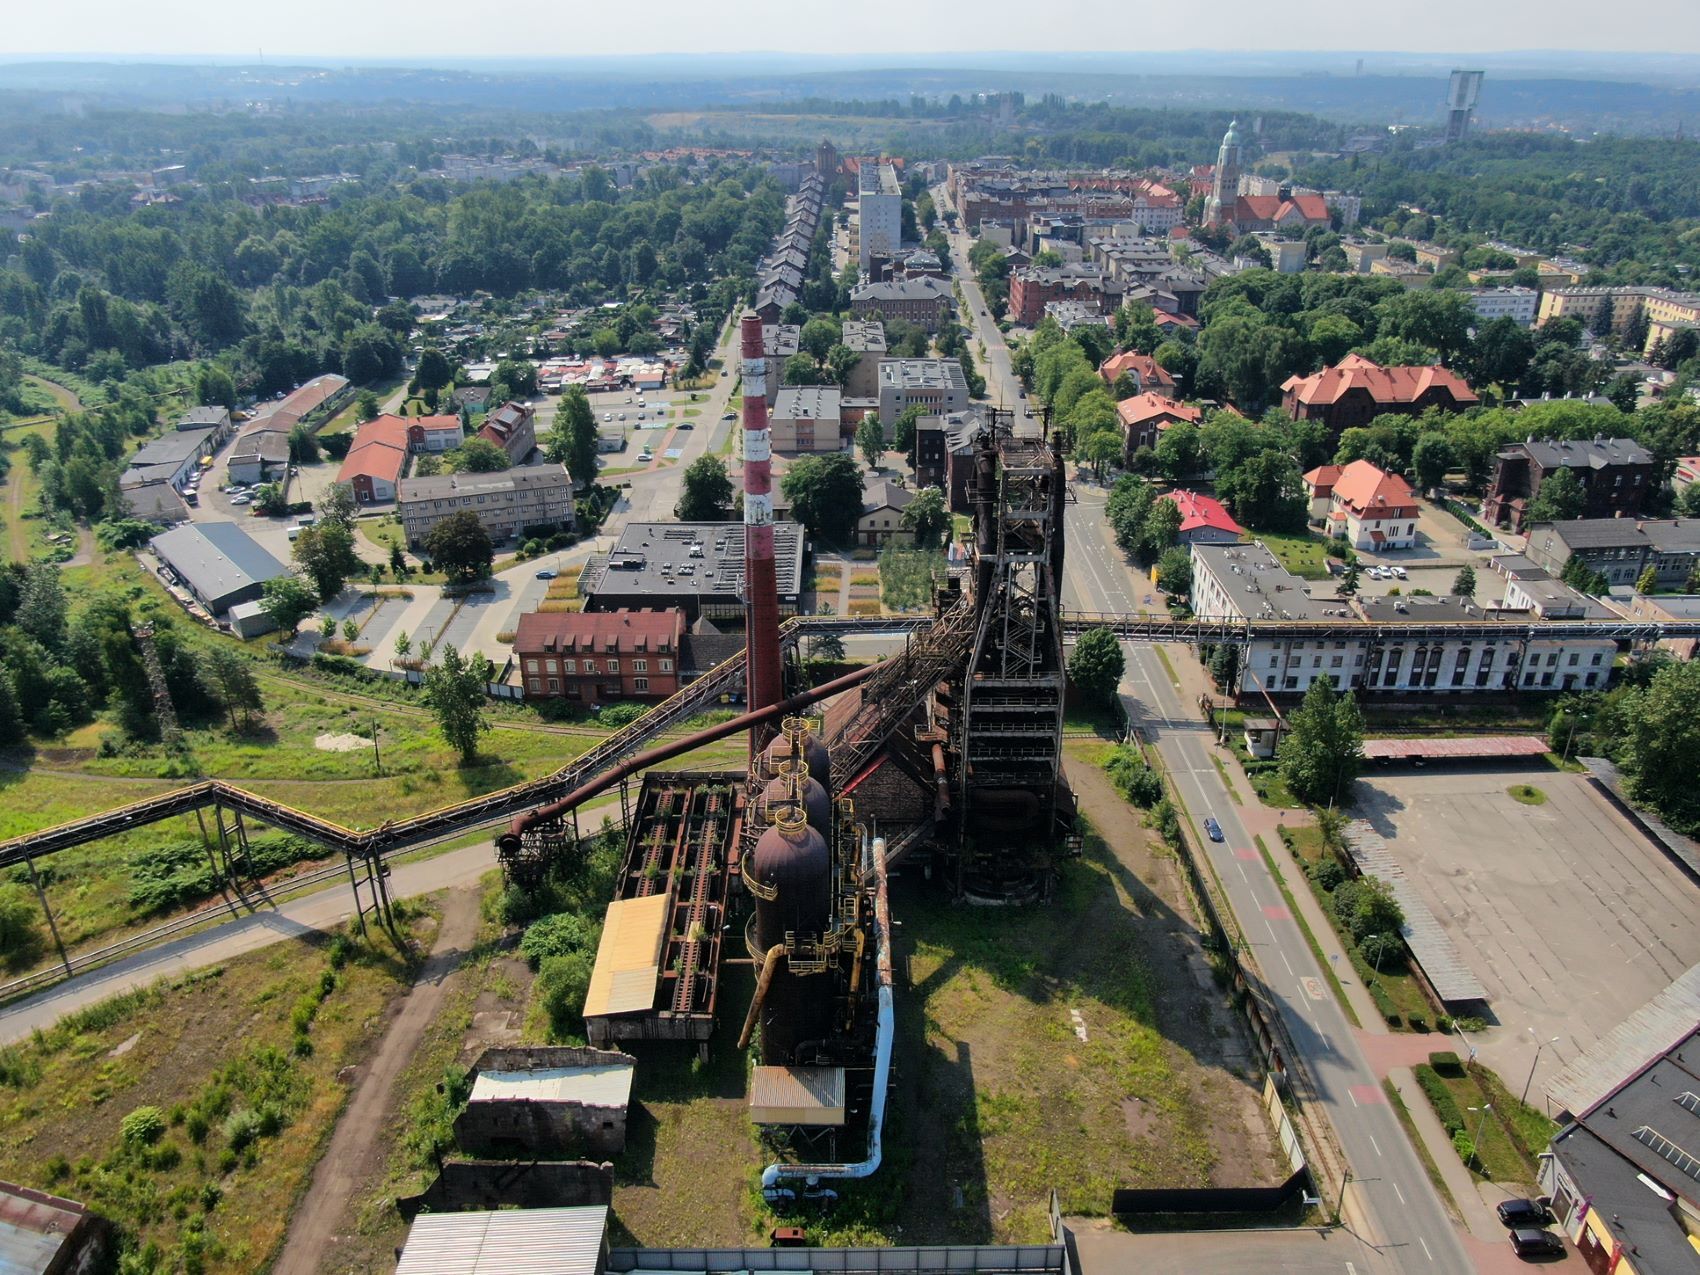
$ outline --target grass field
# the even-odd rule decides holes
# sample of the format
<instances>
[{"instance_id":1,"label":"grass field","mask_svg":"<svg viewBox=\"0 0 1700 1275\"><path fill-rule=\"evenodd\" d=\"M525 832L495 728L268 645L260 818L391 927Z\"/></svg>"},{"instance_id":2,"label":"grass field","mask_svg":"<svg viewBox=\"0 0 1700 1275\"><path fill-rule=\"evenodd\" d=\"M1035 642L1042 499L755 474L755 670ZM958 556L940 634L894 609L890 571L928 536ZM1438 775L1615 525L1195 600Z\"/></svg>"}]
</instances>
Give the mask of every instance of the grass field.
<instances>
[{"instance_id":1,"label":"grass field","mask_svg":"<svg viewBox=\"0 0 1700 1275\"><path fill-rule=\"evenodd\" d=\"M348 1094L342 1069L359 1061L381 1030L385 1008L405 985L409 967L386 938L366 943L294 940L82 1011L36 1037L0 1052L0 1176L77 1198L116 1224L131 1251L155 1245L157 1261L134 1269L245 1272L263 1268L282 1238L292 1202L303 1188ZM147 1107L157 1111L157 1124L125 1134L125 1117ZM416 906L411 925L417 935L429 924Z\"/></svg>"},{"instance_id":2,"label":"grass field","mask_svg":"<svg viewBox=\"0 0 1700 1275\"><path fill-rule=\"evenodd\" d=\"M1293 574L1306 579L1327 579L1325 541L1307 534L1291 534L1267 532L1259 532L1254 534Z\"/></svg>"}]
</instances>

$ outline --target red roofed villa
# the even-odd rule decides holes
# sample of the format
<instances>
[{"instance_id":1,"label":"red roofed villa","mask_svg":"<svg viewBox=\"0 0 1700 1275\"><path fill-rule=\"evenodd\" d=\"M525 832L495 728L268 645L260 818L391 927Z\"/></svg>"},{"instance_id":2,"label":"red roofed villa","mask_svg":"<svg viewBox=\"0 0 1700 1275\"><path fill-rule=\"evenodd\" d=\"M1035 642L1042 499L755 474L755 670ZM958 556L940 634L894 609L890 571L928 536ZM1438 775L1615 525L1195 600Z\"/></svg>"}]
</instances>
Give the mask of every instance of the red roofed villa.
<instances>
[{"instance_id":1,"label":"red roofed villa","mask_svg":"<svg viewBox=\"0 0 1700 1275\"><path fill-rule=\"evenodd\" d=\"M1123 373L1128 374L1134 383L1136 392L1153 391L1172 393L1176 386L1173 376L1150 356L1133 351L1127 351L1109 357L1097 370L1107 386L1113 387Z\"/></svg>"},{"instance_id":2,"label":"red roofed villa","mask_svg":"<svg viewBox=\"0 0 1700 1275\"><path fill-rule=\"evenodd\" d=\"M1139 447L1153 446L1163 430L1176 423L1200 424L1202 420L1202 410L1154 392L1147 392L1119 402L1116 409L1124 430L1125 454L1130 458Z\"/></svg>"},{"instance_id":3,"label":"red roofed villa","mask_svg":"<svg viewBox=\"0 0 1700 1275\"><path fill-rule=\"evenodd\" d=\"M1461 377L1441 365L1383 367L1362 355L1349 354L1337 364L1306 377L1292 376L1282 386L1282 407L1293 419L1322 421L1336 437L1346 429L1367 425L1375 416L1386 413L1416 415L1432 406L1455 412L1478 404L1478 397Z\"/></svg>"},{"instance_id":4,"label":"red roofed villa","mask_svg":"<svg viewBox=\"0 0 1700 1275\"><path fill-rule=\"evenodd\" d=\"M1378 551L1413 548L1417 540L1417 504L1412 489L1402 476L1386 472L1367 460L1356 460L1344 466L1324 465L1304 474L1312 516L1325 519L1329 536L1343 535L1354 548Z\"/></svg>"},{"instance_id":5,"label":"red roofed villa","mask_svg":"<svg viewBox=\"0 0 1700 1275\"><path fill-rule=\"evenodd\" d=\"M1186 490L1174 490L1162 494L1157 498L1172 501L1180 508L1182 519L1177 541L1182 544L1239 542L1245 531L1229 514L1221 502L1212 497Z\"/></svg>"}]
</instances>

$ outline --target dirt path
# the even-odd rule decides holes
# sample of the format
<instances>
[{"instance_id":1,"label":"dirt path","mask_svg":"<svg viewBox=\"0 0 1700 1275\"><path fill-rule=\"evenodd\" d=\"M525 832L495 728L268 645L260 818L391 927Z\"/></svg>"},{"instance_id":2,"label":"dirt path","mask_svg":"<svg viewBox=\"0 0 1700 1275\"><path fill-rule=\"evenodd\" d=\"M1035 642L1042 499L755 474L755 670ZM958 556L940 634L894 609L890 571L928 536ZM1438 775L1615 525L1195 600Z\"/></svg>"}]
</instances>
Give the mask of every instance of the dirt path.
<instances>
[{"instance_id":1,"label":"dirt path","mask_svg":"<svg viewBox=\"0 0 1700 1275\"><path fill-rule=\"evenodd\" d=\"M357 1184L379 1176L390 1147L385 1134L393 1122L396 1083L412 1057L419 1038L439 1012L452 976L476 940L479 923L479 893L474 887L448 893L441 926L429 956L371 1057L361 1065L359 1077L331 1140L314 1171L310 1187L296 1209L271 1275L315 1275L324 1269L326 1254L335 1242L337 1228L352 1223L349 1213Z\"/></svg>"}]
</instances>

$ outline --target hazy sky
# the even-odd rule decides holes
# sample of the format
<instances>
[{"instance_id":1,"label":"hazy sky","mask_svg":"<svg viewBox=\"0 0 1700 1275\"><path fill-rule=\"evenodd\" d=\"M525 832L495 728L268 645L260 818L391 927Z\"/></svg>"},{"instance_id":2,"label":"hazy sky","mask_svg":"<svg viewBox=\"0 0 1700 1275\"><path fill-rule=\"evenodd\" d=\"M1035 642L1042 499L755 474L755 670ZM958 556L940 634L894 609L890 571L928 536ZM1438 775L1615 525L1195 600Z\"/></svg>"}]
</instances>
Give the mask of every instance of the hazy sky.
<instances>
[{"instance_id":1,"label":"hazy sky","mask_svg":"<svg viewBox=\"0 0 1700 1275\"><path fill-rule=\"evenodd\" d=\"M659 0L627 5L584 4L583 0L513 0L490 6L455 0L145 0L23 0L9 8L0 39L0 61L8 54L220 55L241 58L310 55L319 58L470 56L554 57L655 52L791 51L845 54L897 50L1155 51L1219 47L1240 50L1386 50L1460 53L1536 49L1598 51L1700 52L1700 4L1693 0L1646 0L1627 11L1592 0L1307 0L1211 0L1205 5L1139 0L866 0Z\"/></svg>"}]
</instances>

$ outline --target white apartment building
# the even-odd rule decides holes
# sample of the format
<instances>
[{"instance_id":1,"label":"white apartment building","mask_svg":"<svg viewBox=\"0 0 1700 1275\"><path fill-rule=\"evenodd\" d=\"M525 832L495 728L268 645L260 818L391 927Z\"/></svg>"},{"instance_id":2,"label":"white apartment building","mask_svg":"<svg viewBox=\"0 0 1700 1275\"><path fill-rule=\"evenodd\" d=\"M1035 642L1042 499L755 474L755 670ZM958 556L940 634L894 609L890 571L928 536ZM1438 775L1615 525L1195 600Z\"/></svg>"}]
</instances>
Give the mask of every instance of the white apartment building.
<instances>
[{"instance_id":1,"label":"white apartment building","mask_svg":"<svg viewBox=\"0 0 1700 1275\"><path fill-rule=\"evenodd\" d=\"M1266 547L1253 545L1194 544L1191 549L1194 570L1193 603L1196 614L1205 619L1356 620L1363 623L1362 637L1350 631L1288 640L1260 638L1245 646L1236 698L1252 698L1264 693L1300 696L1319 678L1328 677L1337 687L1381 694L1502 692L1509 689L1560 692L1605 686L1617 647L1610 639L1527 639L1520 634L1534 617L1528 612L1484 607L1465 597L1394 596L1348 600L1312 598L1304 581L1290 574ZM1427 629L1407 637L1390 636L1400 625L1506 621L1505 637L1447 636Z\"/></svg>"},{"instance_id":2,"label":"white apartment building","mask_svg":"<svg viewBox=\"0 0 1700 1275\"><path fill-rule=\"evenodd\" d=\"M1521 327L1530 328L1534 325L1541 296L1537 289L1508 286L1466 290L1478 320L1483 323L1502 317L1513 318Z\"/></svg>"},{"instance_id":3,"label":"white apartment building","mask_svg":"<svg viewBox=\"0 0 1700 1275\"><path fill-rule=\"evenodd\" d=\"M872 255L895 253L901 246L901 215L902 193L894 168L890 163L863 161L858 168L858 237L859 266L864 277L868 276Z\"/></svg>"},{"instance_id":4,"label":"white apartment building","mask_svg":"<svg viewBox=\"0 0 1700 1275\"><path fill-rule=\"evenodd\" d=\"M563 465L548 464L487 473L464 473L400 480L396 507L410 547L417 547L437 524L459 512L473 512L495 542L523 536L526 528L571 528L574 520L573 482Z\"/></svg>"}]
</instances>

